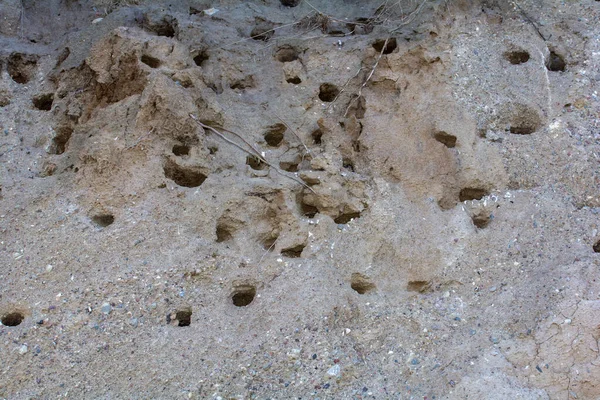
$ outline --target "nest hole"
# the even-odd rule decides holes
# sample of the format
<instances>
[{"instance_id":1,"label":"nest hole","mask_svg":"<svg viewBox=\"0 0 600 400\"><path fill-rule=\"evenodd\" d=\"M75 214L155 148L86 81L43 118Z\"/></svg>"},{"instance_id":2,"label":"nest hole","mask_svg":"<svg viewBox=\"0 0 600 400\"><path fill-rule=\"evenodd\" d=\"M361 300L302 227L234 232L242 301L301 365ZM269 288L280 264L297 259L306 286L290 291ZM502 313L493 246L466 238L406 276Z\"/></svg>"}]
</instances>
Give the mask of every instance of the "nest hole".
<instances>
[{"instance_id":1,"label":"nest hole","mask_svg":"<svg viewBox=\"0 0 600 400\"><path fill-rule=\"evenodd\" d=\"M32 79L37 68L38 56L20 53L13 53L8 57L7 70L14 82L21 84L26 84Z\"/></svg>"},{"instance_id":2,"label":"nest hole","mask_svg":"<svg viewBox=\"0 0 600 400\"><path fill-rule=\"evenodd\" d=\"M475 226L480 229L483 229L487 227L491 221L491 215L487 214L477 214L472 216L472 221Z\"/></svg>"},{"instance_id":3,"label":"nest hole","mask_svg":"<svg viewBox=\"0 0 600 400\"><path fill-rule=\"evenodd\" d=\"M453 148L456 146L457 138L456 136L449 134L448 133L443 131L439 131L434 134L434 139L449 148Z\"/></svg>"},{"instance_id":4,"label":"nest hole","mask_svg":"<svg viewBox=\"0 0 600 400\"><path fill-rule=\"evenodd\" d=\"M422 281L418 280L420 281L409 281L407 285L407 291L423 293L429 291L431 287L431 282L429 281Z\"/></svg>"},{"instance_id":5,"label":"nest hole","mask_svg":"<svg viewBox=\"0 0 600 400\"><path fill-rule=\"evenodd\" d=\"M54 98L54 94L52 93L43 93L33 97L32 102L33 106L37 109L43 111L50 111L52 108Z\"/></svg>"},{"instance_id":6,"label":"nest hole","mask_svg":"<svg viewBox=\"0 0 600 400\"><path fill-rule=\"evenodd\" d=\"M552 50L549 55L549 57L546 63L546 66L549 71L558 72L564 72L566 68L566 63L563 57Z\"/></svg>"},{"instance_id":7,"label":"nest hole","mask_svg":"<svg viewBox=\"0 0 600 400\"><path fill-rule=\"evenodd\" d=\"M141 62L145 64L154 69L160 67L161 63L162 62L158 59L149 55L144 54L146 55L142 55L141 60Z\"/></svg>"},{"instance_id":8,"label":"nest hole","mask_svg":"<svg viewBox=\"0 0 600 400\"><path fill-rule=\"evenodd\" d=\"M353 273L351 276L351 288L358 293L362 295L372 291L376 289L376 286L369 277L359 273Z\"/></svg>"},{"instance_id":9,"label":"nest hole","mask_svg":"<svg viewBox=\"0 0 600 400\"><path fill-rule=\"evenodd\" d=\"M349 158L345 157L342 161L343 168L344 168L352 172L355 172L355 165L353 160Z\"/></svg>"},{"instance_id":10,"label":"nest hole","mask_svg":"<svg viewBox=\"0 0 600 400\"><path fill-rule=\"evenodd\" d=\"M393 52L397 47L397 42L395 38L389 38L389 40L387 40L387 45L386 43L386 39L380 39L375 41L372 45L372 46L378 53L389 54Z\"/></svg>"},{"instance_id":11,"label":"nest hole","mask_svg":"<svg viewBox=\"0 0 600 400\"><path fill-rule=\"evenodd\" d=\"M306 245L302 244L300 245L299 245L284 249L281 251L281 255L290 258L300 258L303 250L304 250L305 246Z\"/></svg>"},{"instance_id":12,"label":"nest hole","mask_svg":"<svg viewBox=\"0 0 600 400\"><path fill-rule=\"evenodd\" d=\"M255 26L252 30L250 34L250 38L254 40L261 41L267 41L273 37L274 33L273 26L263 23L258 24L260 25Z\"/></svg>"},{"instance_id":13,"label":"nest hole","mask_svg":"<svg viewBox=\"0 0 600 400\"><path fill-rule=\"evenodd\" d=\"M107 227L114 223L115 217L111 214L100 214L93 216L91 219L93 223L99 227Z\"/></svg>"},{"instance_id":14,"label":"nest hole","mask_svg":"<svg viewBox=\"0 0 600 400\"><path fill-rule=\"evenodd\" d=\"M278 48L275 54L275 57L278 61L283 63L290 62L297 60L299 58L299 54L298 50L291 46L287 45Z\"/></svg>"},{"instance_id":15,"label":"nest hole","mask_svg":"<svg viewBox=\"0 0 600 400\"><path fill-rule=\"evenodd\" d=\"M460 191L459 196L459 198L460 202L476 200L481 200L484 196L488 195L488 191L482 188L464 188Z\"/></svg>"},{"instance_id":16,"label":"nest hole","mask_svg":"<svg viewBox=\"0 0 600 400\"><path fill-rule=\"evenodd\" d=\"M314 144L317 145L321 145L322 143L322 141L323 133L321 129L317 129L311 133L311 136Z\"/></svg>"},{"instance_id":17,"label":"nest hole","mask_svg":"<svg viewBox=\"0 0 600 400\"><path fill-rule=\"evenodd\" d=\"M173 181L179 186L191 188L199 186L206 180L207 176L193 168L181 166L169 159L165 164L163 169L165 177Z\"/></svg>"},{"instance_id":18,"label":"nest hole","mask_svg":"<svg viewBox=\"0 0 600 400\"><path fill-rule=\"evenodd\" d=\"M185 156L189 155L190 151L190 147L186 145L182 144L175 144L172 149L172 153L176 156Z\"/></svg>"},{"instance_id":19,"label":"nest hole","mask_svg":"<svg viewBox=\"0 0 600 400\"><path fill-rule=\"evenodd\" d=\"M272 251L278 238L278 235L270 234L266 234L262 239L261 241L260 241L263 248L267 251Z\"/></svg>"},{"instance_id":20,"label":"nest hole","mask_svg":"<svg viewBox=\"0 0 600 400\"><path fill-rule=\"evenodd\" d=\"M595 253L600 253L600 240L599 240L593 245L593 249Z\"/></svg>"},{"instance_id":21,"label":"nest hole","mask_svg":"<svg viewBox=\"0 0 600 400\"><path fill-rule=\"evenodd\" d=\"M246 163L251 169L256 170L264 170L268 168L268 165L262 160L258 157L254 155L248 155L246 159Z\"/></svg>"},{"instance_id":22,"label":"nest hole","mask_svg":"<svg viewBox=\"0 0 600 400\"><path fill-rule=\"evenodd\" d=\"M190 326L191 324L192 311L191 308L187 308L180 310L176 311L175 316L176 321L177 319L177 325L180 327Z\"/></svg>"},{"instance_id":23,"label":"nest hole","mask_svg":"<svg viewBox=\"0 0 600 400\"><path fill-rule=\"evenodd\" d=\"M263 136L265 141L269 146L276 147L280 146L284 138L284 132L288 129L283 123L278 123L267 128L267 129Z\"/></svg>"},{"instance_id":24,"label":"nest hole","mask_svg":"<svg viewBox=\"0 0 600 400\"><path fill-rule=\"evenodd\" d=\"M319 211L315 206L310 205L303 202L302 204L301 202L301 210L303 215L309 218L314 218Z\"/></svg>"},{"instance_id":25,"label":"nest hole","mask_svg":"<svg viewBox=\"0 0 600 400\"><path fill-rule=\"evenodd\" d=\"M238 307L244 307L250 305L253 301L256 295L256 287L253 285L244 285L236 288L232 294L231 298L234 305Z\"/></svg>"},{"instance_id":26,"label":"nest hole","mask_svg":"<svg viewBox=\"0 0 600 400\"><path fill-rule=\"evenodd\" d=\"M504 58L514 65L517 65L525 63L530 60L530 54L526 51L522 50L518 50L516 51L511 51L504 53Z\"/></svg>"},{"instance_id":27,"label":"nest hole","mask_svg":"<svg viewBox=\"0 0 600 400\"><path fill-rule=\"evenodd\" d=\"M351 213L344 213L340 215L336 218L334 220L335 223L340 224L346 224L355 219L360 218L360 213L358 212L355 212Z\"/></svg>"},{"instance_id":28,"label":"nest hole","mask_svg":"<svg viewBox=\"0 0 600 400\"><path fill-rule=\"evenodd\" d=\"M49 150L50 153L58 155L62 154L67 150L69 141L73 133L73 129L67 126L63 126L55 129L55 135L53 139L52 138L52 143Z\"/></svg>"},{"instance_id":29,"label":"nest hole","mask_svg":"<svg viewBox=\"0 0 600 400\"><path fill-rule=\"evenodd\" d=\"M295 7L299 5L301 1L302 0L280 0L280 1L283 6L290 7Z\"/></svg>"},{"instance_id":30,"label":"nest hole","mask_svg":"<svg viewBox=\"0 0 600 400\"><path fill-rule=\"evenodd\" d=\"M285 81L288 83L296 85L300 84L303 81L298 76L294 76L294 77L289 78Z\"/></svg>"},{"instance_id":31,"label":"nest hole","mask_svg":"<svg viewBox=\"0 0 600 400\"><path fill-rule=\"evenodd\" d=\"M195 55L193 56L193 60L196 66L202 66L204 62L206 62L209 58L209 54L205 51L200 51Z\"/></svg>"},{"instance_id":32,"label":"nest hole","mask_svg":"<svg viewBox=\"0 0 600 400\"><path fill-rule=\"evenodd\" d=\"M298 172L299 164L295 162L281 162L279 163L280 169L281 169L288 172Z\"/></svg>"},{"instance_id":33,"label":"nest hole","mask_svg":"<svg viewBox=\"0 0 600 400\"><path fill-rule=\"evenodd\" d=\"M17 311L13 311L5 314L2 316L1 321L4 326L7 326L12 327L17 326L21 324L25 318L25 315L22 313Z\"/></svg>"},{"instance_id":34,"label":"nest hole","mask_svg":"<svg viewBox=\"0 0 600 400\"><path fill-rule=\"evenodd\" d=\"M233 239L233 235L232 231L227 225L222 223L218 223L216 229L216 238L217 243L225 242Z\"/></svg>"},{"instance_id":35,"label":"nest hole","mask_svg":"<svg viewBox=\"0 0 600 400\"><path fill-rule=\"evenodd\" d=\"M333 102L336 98L339 95L340 91L336 85L329 83L324 83L320 85L319 90L319 94L318 96L321 101L326 102Z\"/></svg>"}]
</instances>

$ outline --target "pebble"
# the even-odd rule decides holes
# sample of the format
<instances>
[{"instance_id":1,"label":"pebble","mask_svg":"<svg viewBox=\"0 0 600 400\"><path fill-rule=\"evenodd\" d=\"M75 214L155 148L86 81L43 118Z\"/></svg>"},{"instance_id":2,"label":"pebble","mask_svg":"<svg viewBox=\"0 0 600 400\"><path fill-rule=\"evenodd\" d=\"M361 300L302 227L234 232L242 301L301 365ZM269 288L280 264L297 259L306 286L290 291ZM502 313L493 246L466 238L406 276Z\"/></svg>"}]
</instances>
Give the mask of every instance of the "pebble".
<instances>
[{"instance_id":1,"label":"pebble","mask_svg":"<svg viewBox=\"0 0 600 400\"><path fill-rule=\"evenodd\" d=\"M110 313L112 309L111 305L108 303L103 303L102 308L101 306L101 311L102 313L107 315L110 314Z\"/></svg>"},{"instance_id":2,"label":"pebble","mask_svg":"<svg viewBox=\"0 0 600 400\"><path fill-rule=\"evenodd\" d=\"M327 374L331 376L339 376L341 371L341 368L339 364L337 364L328 369Z\"/></svg>"},{"instance_id":3,"label":"pebble","mask_svg":"<svg viewBox=\"0 0 600 400\"><path fill-rule=\"evenodd\" d=\"M19 353L22 355L28 352L28 346L26 345L22 345L19 349Z\"/></svg>"}]
</instances>

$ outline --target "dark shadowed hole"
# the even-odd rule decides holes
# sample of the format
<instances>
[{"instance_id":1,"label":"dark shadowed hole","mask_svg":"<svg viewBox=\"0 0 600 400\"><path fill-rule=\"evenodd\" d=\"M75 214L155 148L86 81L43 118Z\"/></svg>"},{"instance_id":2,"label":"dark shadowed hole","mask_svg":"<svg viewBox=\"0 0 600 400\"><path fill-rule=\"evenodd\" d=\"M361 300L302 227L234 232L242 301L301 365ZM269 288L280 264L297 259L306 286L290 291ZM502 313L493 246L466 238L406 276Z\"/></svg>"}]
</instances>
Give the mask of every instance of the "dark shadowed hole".
<instances>
[{"instance_id":1,"label":"dark shadowed hole","mask_svg":"<svg viewBox=\"0 0 600 400\"><path fill-rule=\"evenodd\" d=\"M175 156L184 156L189 155L190 149L190 147L186 145L181 144L177 144L173 146L172 151Z\"/></svg>"},{"instance_id":2,"label":"dark shadowed hole","mask_svg":"<svg viewBox=\"0 0 600 400\"><path fill-rule=\"evenodd\" d=\"M434 134L434 139L443 144L447 147L450 148L454 148L456 144L457 139L456 136L447 133L443 131L439 131Z\"/></svg>"},{"instance_id":3,"label":"dark shadowed hole","mask_svg":"<svg viewBox=\"0 0 600 400\"><path fill-rule=\"evenodd\" d=\"M194 63L198 66L202 66L203 63L209 59L209 56L207 52L205 51L200 51L198 54L193 57L193 59Z\"/></svg>"},{"instance_id":4,"label":"dark shadowed hole","mask_svg":"<svg viewBox=\"0 0 600 400\"><path fill-rule=\"evenodd\" d=\"M600 253L600 240L598 240L593 246L593 248L594 252L599 253Z\"/></svg>"},{"instance_id":5,"label":"dark shadowed hole","mask_svg":"<svg viewBox=\"0 0 600 400\"><path fill-rule=\"evenodd\" d=\"M216 229L217 242L219 243L231 240L233 237L232 233L228 226L222 223L218 223Z\"/></svg>"},{"instance_id":6,"label":"dark shadowed hole","mask_svg":"<svg viewBox=\"0 0 600 400\"><path fill-rule=\"evenodd\" d=\"M333 102L336 98L340 92L336 85L329 83L324 83L320 85L318 98L324 102Z\"/></svg>"},{"instance_id":7,"label":"dark shadowed hole","mask_svg":"<svg viewBox=\"0 0 600 400\"><path fill-rule=\"evenodd\" d=\"M265 235L262 239L261 243L264 249L268 251L272 251L275 244L278 238L278 234L271 234L273 233Z\"/></svg>"},{"instance_id":8,"label":"dark shadowed hole","mask_svg":"<svg viewBox=\"0 0 600 400\"><path fill-rule=\"evenodd\" d=\"M206 180L207 176L193 168L181 166L177 164L171 160L166 161L164 167L164 173L167 178L175 182L177 185L190 188L199 186Z\"/></svg>"},{"instance_id":9,"label":"dark shadowed hole","mask_svg":"<svg viewBox=\"0 0 600 400\"><path fill-rule=\"evenodd\" d=\"M248 88L252 88L255 87L254 77L252 75L248 75L250 76L247 76L242 79L235 81L230 84L230 88L234 90L244 90Z\"/></svg>"},{"instance_id":10,"label":"dark shadowed hole","mask_svg":"<svg viewBox=\"0 0 600 400\"><path fill-rule=\"evenodd\" d=\"M487 190L480 188L465 188L460 191L459 198L459 199L462 203L464 201L479 200L481 199L488 194Z\"/></svg>"},{"instance_id":11,"label":"dark shadowed hole","mask_svg":"<svg viewBox=\"0 0 600 400\"><path fill-rule=\"evenodd\" d=\"M490 215L481 213L479 214L473 215L472 219L473 223L477 228L481 229L486 228L489 224L491 220L491 219Z\"/></svg>"},{"instance_id":12,"label":"dark shadowed hole","mask_svg":"<svg viewBox=\"0 0 600 400\"><path fill-rule=\"evenodd\" d=\"M407 285L407 291L424 293L424 292L428 291L431 287L431 282L429 281L409 281Z\"/></svg>"},{"instance_id":13,"label":"dark shadowed hole","mask_svg":"<svg viewBox=\"0 0 600 400\"><path fill-rule=\"evenodd\" d=\"M353 172L355 171L354 163L352 159L346 157L342 159L343 168L344 168L349 170Z\"/></svg>"},{"instance_id":14,"label":"dark shadowed hole","mask_svg":"<svg viewBox=\"0 0 600 400\"><path fill-rule=\"evenodd\" d=\"M21 312L11 312L2 316L1 321L4 326L8 326L12 327L17 326L21 324L25 317Z\"/></svg>"},{"instance_id":15,"label":"dark shadowed hole","mask_svg":"<svg viewBox=\"0 0 600 400\"><path fill-rule=\"evenodd\" d=\"M300 5L301 0L280 0L281 4L288 7L296 7L299 3Z\"/></svg>"},{"instance_id":16,"label":"dark shadowed hole","mask_svg":"<svg viewBox=\"0 0 600 400\"><path fill-rule=\"evenodd\" d=\"M165 16L160 22L152 24L148 24L149 30L153 31L156 35L161 36L173 38L175 36L178 25L178 21L174 17L170 16Z\"/></svg>"},{"instance_id":17,"label":"dark shadowed hole","mask_svg":"<svg viewBox=\"0 0 600 400\"><path fill-rule=\"evenodd\" d=\"M512 64L516 65L521 64L527 62L530 58L530 54L526 51L521 50L519 51L512 51L504 53L504 58L510 62Z\"/></svg>"},{"instance_id":18,"label":"dark shadowed hole","mask_svg":"<svg viewBox=\"0 0 600 400\"><path fill-rule=\"evenodd\" d=\"M298 170L298 165L300 164L293 162L280 162L280 164L279 165L281 169L286 171L289 172L297 172Z\"/></svg>"},{"instance_id":19,"label":"dark shadowed hole","mask_svg":"<svg viewBox=\"0 0 600 400\"><path fill-rule=\"evenodd\" d=\"M380 39L375 41L372 45L375 50L380 54L383 50L383 54L389 54L393 52L396 48L397 47L397 43L395 38L390 38L387 43L387 45L385 44L386 40L384 39Z\"/></svg>"},{"instance_id":20,"label":"dark shadowed hole","mask_svg":"<svg viewBox=\"0 0 600 400\"><path fill-rule=\"evenodd\" d=\"M296 85L300 84L303 81L298 76L294 76L296 77L289 78L285 81L288 83L290 83Z\"/></svg>"},{"instance_id":21,"label":"dark shadowed hole","mask_svg":"<svg viewBox=\"0 0 600 400\"><path fill-rule=\"evenodd\" d=\"M299 56L298 49L297 51L294 47L287 45L281 47L277 50L275 54L275 58L279 61L283 63L287 62L291 62L297 60Z\"/></svg>"},{"instance_id":22,"label":"dark shadowed hole","mask_svg":"<svg viewBox=\"0 0 600 400\"><path fill-rule=\"evenodd\" d=\"M547 61L546 66L549 71L557 72L561 72L565 71L566 65L566 64L563 57L553 51L551 51L549 57Z\"/></svg>"},{"instance_id":23,"label":"dark shadowed hole","mask_svg":"<svg viewBox=\"0 0 600 400\"><path fill-rule=\"evenodd\" d=\"M311 205L302 202L301 206L302 214L307 217L310 218L314 218L317 213L318 213L318 209L315 207Z\"/></svg>"},{"instance_id":24,"label":"dark shadowed hole","mask_svg":"<svg viewBox=\"0 0 600 400\"><path fill-rule=\"evenodd\" d=\"M50 111L52 107L54 98L54 94L52 93L45 93L35 96L32 100L32 102L35 108L39 110L46 111Z\"/></svg>"},{"instance_id":25,"label":"dark shadowed hole","mask_svg":"<svg viewBox=\"0 0 600 400\"><path fill-rule=\"evenodd\" d=\"M55 128L55 136L52 140L52 143L49 150L50 153L58 155L63 154L66 150L68 146L68 143L72 135L73 131L72 127L65 126Z\"/></svg>"},{"instance_id":26,"label":"dark shadowed hole","mask_svg":"<svg viewBox=\"0 0 600 400\"><path fill-rule=\"evenodd\" d=\"M256 156L252 155L248 155L246 160L246 164L251 168L255 170L264 170L269 167L268 166L267 164Z\"/></svg>"},{"instance_id":27,"label":"dark shadowed hole","mask_svg":"<svg viewBox=\"0 0 600 400\"><path fill-rule=\"evenodd\" d=\"M28 83L33 77L37 66L38 56L19 53L12 53L8 59L7 69L10 76L16 83L23 84Z\"/></svg>"},{"instance_id":28,"label":"dark shadowed hole","mask_svg":"<svg viewBox=\"0 0 600 400\"><path fill-rule=\"evenodd\" d=\"M289 258L297 258L301 257L302 252L305 247L304 243L303 245L298 245L290 248L282 249L281 254L282 255Z\"/></svg>"},{"instance_id":29,"label":"dark shadowed hole","mask_svg":"<svg viewBox=\"0 0 600 400\"><path fill-rule=\"evenodd\" d=\"M161 65L161 61L158 59L148 55L142 55L141 60L142 62L152 68L157 68Z\"/></svg>"},{"instance_id":30,"label":"dark shadowed hole","mask_svg":"<svg viewBox=\"0 0 600 400\"><path fill-rule=\"evenodd\" d=\"M351 288L361 295L369 292L375 289L376 287L369 277L359 273L353 273L351 276Z\"/></svg>"},{"instance_id":31,"label":"dark shadowed hole","mask_svg":"<svg viewBox=\"0 0 600 400\"><path fill-rule=\"evenodd\" d=\"M112 224L113 224L115 219L113 215L109 214L100 214L92 217L92 221L93 223L100 227L106 227Z\"/></svg>"},{"instance_id":32,"label":"dark shadowed hole","mask_svg":"<svg viewBox=\"0 0 600 400\"><path fill-rule=\"evenodd\" d=\"M314 144L318 145L322 144L322 139L323 133L319 128L311 133L311 135Z\"/></svg>"},{"instance_id":33,"label":"dark shadowed hole","mask_svg":"<svg viewBox=\"0 0 600 400\"><path fill-rule=\"evenodd\" d=\"M192 310L189 308L181 310L180 310L176 312L176 316L175 317L178 322L178 327L190 326L191 324Z\"/></svg>"},{"instance_id":34,"label":"dark shadowed hole","mask_svg":"<svg viewBox=\"0 0 600 400\"><path fill-rule=\"evenodd\" d=\"M250 38L254 40L261 41L268 41L274 34L273 26L270 26L270 24L259 24L258 26L254 27L250 34Z\"/></svg>"},{"instance_id":35,"label":"dark shadowed hole","mask_svg":"<svg viewBox=\"0 0 600 400\"><path fill-rule=\"evenodd\" d=\"M235 289L232 295L232 301L234 305L238 307L242 307L247 306L252 303L256 295L256 287L252 285L243 285L245 286L240 286Z\"/></svg>"},{"instance_id":36,"label":"dark shadowed hole","mask_svg":"<svg viewBox=\"0 0 600 400\"><path fill-rule=\"evenodd\" d=\"M350 222L351 220L356 219L360 217L360 213L358 212L354 212L356 213L347 213L339 215L338 217L334 219L334 222L338 224L346 224Z\"/></svg>"},{"instance_id":37,"label":"dark shadowed hole","mask_svg":"<svg viewBox=\"0 0 600 400\"><path fill-rule=\"evenodd\" d=\"M281 123L279 123L269 127L264 134L264 139L269 146L278 147L282 142L284 137L284 133L287 129L285 125Z\"/></svg>"},{"instance_id":38,"label":"dark shadowed hole","mask_svg":"<svg viewBox=\"0 0 600 400\"><path fill-rule=\"evenodd\" d=\"M527 135L531 134L535 132L537 127L532 125L522 124L524 125L510 126L509 132L514 134L523 135Z\"/></svg>"}]
</instances>

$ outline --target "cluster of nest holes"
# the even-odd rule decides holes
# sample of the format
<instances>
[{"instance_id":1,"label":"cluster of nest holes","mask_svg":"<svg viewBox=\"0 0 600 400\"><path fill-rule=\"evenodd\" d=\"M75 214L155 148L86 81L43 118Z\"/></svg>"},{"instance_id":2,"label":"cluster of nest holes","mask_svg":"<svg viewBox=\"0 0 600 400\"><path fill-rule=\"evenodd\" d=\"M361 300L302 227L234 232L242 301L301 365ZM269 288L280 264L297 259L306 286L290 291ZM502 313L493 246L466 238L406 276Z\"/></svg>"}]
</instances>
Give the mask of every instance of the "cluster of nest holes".
<instances>
[{"instance_id":1,"label":"cluster of nest holes","mask_svg":"<svg viewBox=\"0 0 600 400\"><path fill-rule=\"evenodd\" d=\"M102 213L98 214L91 217L92 222L97 226L102 228L107 227L113 224L115 219L113 214Z\"/></svg>"},{"instance_id":2,"label":"cluster of nest holes","mask_svg":"<svg viewBox=\"0 0 600 400\"><path fill-rule=\"evenodd\" d=\"M600 240L599 240L593 245L593 249L595 253L600 253Z\"/></svg>"},{"instance_id":3,"label":"cluster of nest holes","mask_svg":"<svg viewBox=\"0 0 600 400\"><path fill-rule=\"evenodd\" d=\"M10 76L16 83L25 84L29 82L33 77L36 70L39 57L35 55L19 53L12 53L8 59L7 69Z\"/></svg>"},{"instance_id":4,"label":"cluster of nest holes","mask_svg":"<svg viewBox=\"0 0 600 400\"><path fill-rule=\"evenodd\" d=\"M54 94L52 93L43 93L37 95L32 98L32 103L35 108L42 111L50 111L52 108L53 103L54 99Z\"/></svg>"},{"instance_id":5,"label":"cluster of nest holes","mask_svg":"<svg viewBox=\"0 0 600 400\"><path fill-rule=\"evenodd\" d=\"M319 92L318 96L321 101L326 102L332 102L336 99L340 92L339 88L335 85L330 83L322 83L319 88Z\"/></svg>"},{"instance_id":6,"label":"cluster of nest holes","mask_svg":"<svg viewBox=\"0 0 600 400\"><path fill-rule=\"evenodd\" d=\"M549 71L558 72L564 72L566 68L566 63L563 57L555 52L551 50L548 59L546 63L546 66Z\"/></svg>"},{"instance_id":7,"label":"cluster of nest holes","mask_svg":"<svg viewBox=\"0 0 600 400\"><path fill-rule=\"evenodd\" d=\"M528 135L534 133L541 127L542 123L539 113L530 107L522 104L515 104L512 113L512 117L509 122L509 127L508 129L510 133L520 135Z\"/></svg>"},{"instance_id":8,"label":"cluster of nest holes","mask_svg":"<svg viewBox=\"0 0 600 400\"><path fill-rule=\"evenodd\" d=\"M154 69L160 67L161 63L162 62L158 59L149 55L145 54L141 56L141 62Z\"/></svg>"},{"instance_id":9,"label":"cluster of nest holes","mask_svg":"<svg viewBox=\"0 0 600 400\"><path fill-rule=\"evenodd\" d=\"M209 58L209 54L204 50L200 50L191 55L196 66L203 66L203 65Z\"/></svg>"},{"instance_id":10,"label":"cluster of nest holes","mask_svg":"<svg viewBox=\"0 0 600 400\"><path fill-rule=\"evenodd\" d=\"M14 311L6 313L0 318L2 325L6 326L13 327L17 326L21 324L25 318L25 315L21 312L17 311Z\"/></svg>"},{"instance_id":11,"label":"cluster of nest holes","mask_svg":"<svg viewBox=\"0 0 600 400\"><path fill-rule=\"evenodd\" d=\"M51 145L49 149L50 154L54 154L58 155L62 154L67 150L69 141L73 133L73 128L66 126L61 126L54 129L54 136Z\"/></svg>"},{"instance_id":12,"label":"cluster of nest holes","mask_svg":"<svg viewBox=\"0 0 600 400\"><path fill-rule=\"evenodd\" d=\"M288 45L285 45L278 48L275 54L275 58L280 62L284 63L293 61L298 60L299 56L299 51L292 46Z\"/></svg>"},{"instance_id":13,"label":"cluster of nest holes","mask_svg":"<svg viewBox=\"0 0 600 400\"><path fill-rule=\"evenodd\" d=\"M257 291L256 286L247 284L249 285L240 285L235 287L231 295L232 304L238 307L244 307L250 305L254 300L256 296Z\"/></svg>"},{"instance_id":14,"label":"cluster of nest holes","mask_svg":"<svg viewBox=\"0 0 600 400\"><path fill-rule=\"evenodd\" d=\"M397 42L395 38L391 38L387 39L379 39L375 41L372 45L373 48L379 53L381 53L385 55L392 53L397 47Z\"/></svg>"},{"instance_id":15,"label":"cluster of nest holes","mask_svg":"<svg viewBox=\"0 0 600 400\"><path fill-rule=\"evenodd\" d=\"M287 129L285 125L281 123L277 123L268 127L263 136L264 139L267 144L272 147L279 147L284 139L284 134Z\"/></svg>"},{"instance_id":16,"label":"cluster of nest holes","mask_svg":"<svg viewBox=\"0 0 600 400\"><path fill-rule=\"evenodd\" d=\"M457 138L456 136L446 133L448 132L441 131L437 131L439 132L434 133L434 139L448 148L453 148L456 146Z\"/></svg>"},{"instance_id":17,"label":"cluster of nest holes","mask_svg":"<svg viewBox=\"0 0 600 400\"><path fill-rule=\"evenodd\" d=\"M172 153L176 156L180 157L184 156L188 156L190 152L190 147L187 145L183 144L179 143L181 144L175 144L172 148Z\"/></svg>"},{"instance_id":18,"label":"cluster of nest holes","mask_svg":"<svg viewBox=\"0 0 600 400\"><path fill-rule=\"evenodd\" d=\"M268 164L263 161L262 159L255 155L248 155L246 159L246 163L251 169L256 170L264 170L268 168Z\"/></svg>"},{"instance_id":19,"label":"cluster of nest holes","mask_svg":"<svg viewBox=\"0 0 600 400\"><path fill-rule=\"evenodd\" d=\"M193 167L182 166L167 158L163 168L165 177L173 181L179 186L191 188L199 186L206 180L207 176Z\"/></svg>"},{"instance_id":20,"label":"cluster of nest holes","mask_svg":"<svg viewBox=\"0 0 600 400\"><path fill-rule=\"evenodd\" d=\"M168 324L175 324L180 327L185 327L191 325L192 311L191 307L185 307L175 311L175 312L168 314L166 319Z\"/></svg>"},{"instance_id":21,"label":"cluster of nest holes","mask_svg":"<svg viewBox=\"0 0 600 400\"><path fill-rule=\"evenodd\" d=\"M281 255L285 257L292 258L300 258L305 247L305 244L301 244L292 247L286 248L281 250Z\"/></svg>"},{"instance_id":22,"label":"cluster of nest holes","mask_svg":"<svg viewBox=\"0 0 600 400\"><path fill-rule=\"evenodd\" d=\"M523 50L516 50L514 51L508 51L504 53L504 58L512 64L517 65L525 63L530 60L530 55L527 51Z\"/></svg>"},{"instance_id":23,"label":"cluster of nest holes","mask_svg":"<svg viewBox=\"0 0 600 400\"><path fill-rule=\"evenodd\" d=\"M476 200L480 200L485 196L489 194L487 190L482 188L462 188L459 194L459 198L460 202Z\"/></svg>"},{"instance_id":24,"label":"cluster of nest holes","mask_svg":"<svg viewBox=\"0 0 600 400\"><path fill-rule=\"evenodd\" d=\"M431 290L432 285L431 281L424 281L419 280L415 281L409 281L407 285L407 291L412 292L425 293Z\"/></svg>"},{"instance_id":25,"label":"cluster of nest holes","mask_svg":"<svg viewBox=\"0 0 600 400\"><path fill-rule=\"evenodd\" d=\"M370 278L360 273L353 273L351 276L351 288L355 291L360 294L366 294L375 290L376 286Z\"/></svg>"}]
</instances>

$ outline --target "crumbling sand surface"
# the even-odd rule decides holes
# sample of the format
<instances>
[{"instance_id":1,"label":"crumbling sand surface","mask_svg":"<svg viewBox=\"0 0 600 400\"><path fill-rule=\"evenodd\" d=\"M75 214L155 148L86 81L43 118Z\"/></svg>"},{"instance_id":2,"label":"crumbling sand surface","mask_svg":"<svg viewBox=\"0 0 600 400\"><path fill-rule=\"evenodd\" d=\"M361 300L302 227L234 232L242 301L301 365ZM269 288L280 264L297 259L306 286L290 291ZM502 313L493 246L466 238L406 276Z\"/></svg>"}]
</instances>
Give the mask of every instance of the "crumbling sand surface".
<instances>
[{"instance_id":1,"label":"crumbling sand surface","mask_svg":"<svg viewBox=\"0 0 600 400\"><path fill-rule=\"evenodd\" d=\"M438 0L370 1L348 0L183 0L177 1L3 0L0 11L0 398L332 399L599 399L600 379L600 2L592 0Z\"/></svg>"}]
</instances>

